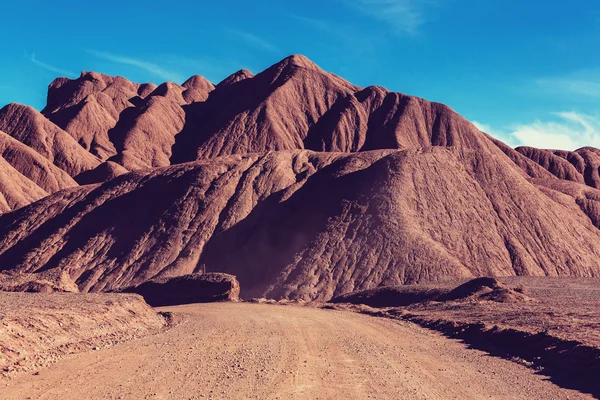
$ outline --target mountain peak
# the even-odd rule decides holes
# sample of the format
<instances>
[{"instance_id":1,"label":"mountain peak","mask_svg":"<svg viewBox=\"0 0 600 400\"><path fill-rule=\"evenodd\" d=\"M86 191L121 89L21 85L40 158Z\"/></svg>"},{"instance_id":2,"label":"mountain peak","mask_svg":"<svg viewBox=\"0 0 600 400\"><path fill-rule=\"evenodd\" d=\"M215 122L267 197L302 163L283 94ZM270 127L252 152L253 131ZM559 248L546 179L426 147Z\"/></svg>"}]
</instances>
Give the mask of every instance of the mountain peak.
<instances>
[{"instance_id":1,"label":"mountain peak","mask_svg":"<svg viewBox=\"0 0 600 400\"><path fill-rule=\"evenodd\" d=\"M294 54L287 57L281 61L278 65L283 66L292 66L310 69L320 70L320 67L305 56L300 54Z\"/></svg>"},{"instance_id":2,"label":"mountain peak","mask_svg":"<svg viewBox=\"0 0 600 400\"><path fill-rule=\"evenodd\" d=\"M196 74L191 77L185 81L181 86L187 89L194 88L206 88L204 89L212 88L214 87L212 83L204 77L200 75Z\"/></svg>"},{"instance_id":3,"label":"mountain peak","mask_svg":"<svg viewBox=\"0 0 600 400\"><path fill-rule=\"evenodd\" d=\"M228 85L247 79L253 78L254 76L251 71L244 69L242 69L232 74L219 83L218 82L217 87L227 86Z\"/></svg>"}]
</instances>

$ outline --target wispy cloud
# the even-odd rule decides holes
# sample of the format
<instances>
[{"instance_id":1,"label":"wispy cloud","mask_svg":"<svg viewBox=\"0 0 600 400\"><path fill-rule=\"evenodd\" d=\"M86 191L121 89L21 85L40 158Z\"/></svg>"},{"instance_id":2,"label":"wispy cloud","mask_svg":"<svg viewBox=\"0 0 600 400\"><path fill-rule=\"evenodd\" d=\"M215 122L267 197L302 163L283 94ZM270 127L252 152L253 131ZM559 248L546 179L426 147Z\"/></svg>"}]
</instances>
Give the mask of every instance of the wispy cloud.
<instances>
[{"instance_id":1,"label":"wispy cloud","mask_svg":"<svg viewBox=\"0 0 600 400\"><path fill-rule=\"evenodd\" d=\"M581 96L592 97L596 98L600 96L600 70L584 70L560 77L542 78L536 80L537 86L547 92L562 94Z\"/></svg>"},{"instance_id":2,"label":"wispy cloud","mask_svg":"<svg viewBox=\"0 0 600 400\"><path fill-rule=\"evenodd\" d=\"M473 122L479 129L501 140L512 146L529 146L548 149L574 150L587 146L600 147L600 118L572 111L552 114L552 118L543 121L537 120L528 124L516 124L504 130L494 130L488 125Z\"/></svg>"},{"instance_id":3,"label":"wispy cloud","mask_svg":"<svg viewBox=\"0 0 600 400\"><path fill-rule=\"evenodd\" d=\"M336 21L314 18L293 14L289 14L290 18L309 28L320 32L323 39L329 39L335 42L336 47L343 47L345 51L351 50L354 53L360 53L371 52L376 48L375 44L380 43L383 39L379 38L376 42L371 36L373 35L347 23L343 23Z\"/></svg>"},{"instance_id":4,"label":"wispy cloud","mask_svg":"<svg viewBox=\"0 0 600 400\"><path fill-rule=\"evenodd\" d=\"M290 17L306 25L314 28L323 32L337 35L342 36L346 33L337 29L333 26L333 22L325 20L318 19L294 14L290 14Z\"/></svg>"},{"instance_id":5,"label":"wispy cloud","mask_svg":"<svg viewBox=\"0 0 600 400\"><path fill-rule=\"evenodd\" d=\"M183 82L183 77L178 73L166 69L154 63L148 61L130 57L112 54L112 53L88 49L87 52L99 58L112 62L125 65L128 65L140 68L157 77L168 81L179 82Z\"/></svg>"},{"instance_id":6,"label":"wispy cloud","mask_svg":"<svg viewBox=\"0 0 600 400\"><path fill-rule=\"evenodd\" d=\"M391 26L396 33L407 35L414 35L418 33L421 26L427 21L426 12L426 8L435 3L435 0L343 0L345 4L354 8L363 14L377 19Z\"/></svg>"},{"instance_id":7,"label":"wispy cloud","mask_svg":"<svg viewBox=\"0 0 600 400\"><path fill-rule=\"evenodd\" d=\"M234 29L227 29L226 32L240 39L245 42L249 45L257 49L273 53L280 53L281 51L278 47L274 45L270 42L252 33L246 31Z\"/></svg>"},{"instance_id":8,"label":"wispy cloud","mask_svg":"<svg viewBox=\"0 0 600 400\"><path fill-rule=\"evenodd\" d=\"M63 76L70 77L76 77L78 74L43 62L38 60L36 56L33 52L29 58L31 62L40 67L47 70L58 74Z\"/></svg>"}]
</instances>

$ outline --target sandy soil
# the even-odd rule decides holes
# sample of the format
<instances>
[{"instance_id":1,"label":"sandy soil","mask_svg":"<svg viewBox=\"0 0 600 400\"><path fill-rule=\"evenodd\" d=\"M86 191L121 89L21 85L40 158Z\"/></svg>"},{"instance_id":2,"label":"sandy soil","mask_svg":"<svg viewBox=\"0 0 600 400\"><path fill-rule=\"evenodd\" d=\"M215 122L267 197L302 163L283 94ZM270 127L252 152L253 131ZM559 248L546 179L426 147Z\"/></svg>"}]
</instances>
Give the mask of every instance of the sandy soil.
<instances>
[{"instance_id":1,"label":"sandy soil","mask_svg":"<svg viewBox=\"0 0 600 400\"><path fill-rule=\"evenodd\" d=\"M580 393L561 389L522 365L492 357L410 323L366 316L353 313L302 307L251 304L220 303L166 308L182 315L182 321L170 330L110 348L69 357L34 375L21 376L11 381L2 380L0 390L4 399L73 399L77 398L112 399L432 399L533 399L564 399L587 398Z\"/></svg>"},{"instance_id":2,"label":"sandy soil","mask_svg":"<svg viewBox=\"0 0 600 400\"><path fill-rule=\"evenodd\" d=\"M527 295L537 300L533 302L499 303L490 301L431 303L416 304L405 308L410 313L431 319L440 319L468 323L481 323L509 328L530 333L544 332L561 339L578 341L586 345L600 348L600 279L586 278L508 277L498 279L511 287L523 287Z\"/></svg>"},{"instance_id":3,"label":"sandy soil","mask_svg":"<svg viewBox=\"0 0 600 400\"><path fill-rule=\"evenodd\" d=\"M161 330L165 325L165 319L160 316L137 295L125 294L85 294L63 293L45 294L0 292L0 372L0 379L36 370L58 360L66 355L96 348L102 348Z\"/></svg>"}]
</instances>

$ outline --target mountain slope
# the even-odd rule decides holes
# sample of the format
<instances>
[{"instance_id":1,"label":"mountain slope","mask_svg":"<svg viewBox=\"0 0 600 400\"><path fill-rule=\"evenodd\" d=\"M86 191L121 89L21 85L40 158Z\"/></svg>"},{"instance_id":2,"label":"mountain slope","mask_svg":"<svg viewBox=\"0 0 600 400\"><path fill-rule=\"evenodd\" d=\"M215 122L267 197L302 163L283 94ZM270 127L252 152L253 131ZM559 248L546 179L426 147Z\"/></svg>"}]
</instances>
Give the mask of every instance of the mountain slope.
<instances>
[{"instance_id":1,"label":"mountain slope","mask_svg":"<svg viewBox=\"0 0 600 400\"><path fill-rule=\"evenodd\" d=\"M93 72L82 72L80 77L73 80L66 78L58 78L51 83L48 89L47 105L42 112L46 117L73 136L82 146L103 161L116 154L114 146L108 136L108 131L116 125L122 111L132 106L131 100L137 97L144 97L157 88L155 84L138 84L121 77L113 77Z\"/></svg>"},{"instance_id":2,"label":"mountain slope","mask_svg":"<svg viewBox=\"0 0 600 400\"><path fill-rule=\"evenodd\" d=\"M528 147L519 147L515 150L524 155L541 166L560 179L585 184L593 188L600 189L600 150L589 147L582 148L575 151L549 150L545 150Z\"/></svg>"},{"instance_id":3,"label":"mountain slope","mask_svg":"<svg viewBox=\"0 0 600 400\"><path fill-rule=\"evenodd\" d=\"M65 172L54 165L48 160L34 150L13 138L0 130L0 154L4 160L6 162L22 175L40 187L44 192L51 193L70 187L77 186L77 183Z\"/></svg>"},{"instance_id":4,"label":"mountain slope","mask_svg":"<svg viewBox=\"0 0 600 400\"><path fill-rule=\"evenodd\" d=\"M434 148L420 150L363 152L354 155L300 151L277 152L250 156L232 156L139 173L123 175L107 183L62 191L0 219L0 265L31 272L57 268L68 271L83 290L106 290L137 284L157 276L176 276L198 271L203 263L209 271L223 271L237 275L244 296L287 297L301 299L327 299L338 294L378 286L487 275L599 276L600 232L573 201L557 202L526 180L518 169L501 155L483 155L474 150Z\"/></svg>"},{"instance_id":5,"label":"mountain slope","mask_svg":"<svg viewBox=\"0 0 600 400\"><path fill-rule=\"evenodd\" d=\"M0 213L4 213L27 205L42 198L46 197L48 193L21 174L7 162L4 158L0 157Z\"/></svg>"},{"instance_id":6,"label":"mountain slope","mask_svg":"<svg viewBox=\"0 0 600 400\"><path fill-rule=\"evenodd\" d=\"M186 107L186 124L182 132L177 136L171 160L172 164L226 155L281 150L300 149L304 147L302 142L311 126L340 98L352 93L358 89L346 81L321 69L305 57L294 54L254 77L250 76L242 71L236 76L227 79L213 91L205 102L190 105Z\"/></svg>"},{"instance_id":7,"label":"mountain slope","mask_svg":"<svg viewBox=\"0 0 600 400\"><path fill-rule=\"evenodd\" d=\"M204 269L235 274L240 281L243 295L321 301L351 291L389 285L493 275L600 276L600 151L589 147L573 152L512 148L486 134L445 105L371 86L363 89L319 68L303 55L287 58L255 76L242 69L215 86L197 74L183 83L138 84L119 78L88 72L73 80L60 78L51 83L43 115L23 106L9 105L0 114L15 139L0 132L0 168L5 172L0 180L0 212L14 211L0 216L0 269L34 272L53 270L68 272L83 291L115 290L157 278L184 275Z\"/></svg>"},{"instance_id":8,"label":"mountain slope","mask_svg":"<svg viewBox=\"0 0 600 400\"><path fill-rule=\"evenodd\" d=\"M99 160L80 146L70 135L59 128L34 109L27 106L11 103L0 110L0 129L39 153L59 168L73 176L96 167L100 164Z\"/></svg>"}]
</instances>

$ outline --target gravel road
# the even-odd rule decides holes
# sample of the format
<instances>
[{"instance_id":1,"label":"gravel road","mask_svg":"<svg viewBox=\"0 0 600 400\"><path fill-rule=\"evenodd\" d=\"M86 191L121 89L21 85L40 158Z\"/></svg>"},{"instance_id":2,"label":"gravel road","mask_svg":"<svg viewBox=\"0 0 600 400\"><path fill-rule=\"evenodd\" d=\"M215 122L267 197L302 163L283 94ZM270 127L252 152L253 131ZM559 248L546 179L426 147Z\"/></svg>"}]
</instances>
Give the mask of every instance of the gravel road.
<instances>
[{"instance_id":1,"label":"gravel road","mask_svg":"<svg viewBox=\"0 0 600 400\"><path fill-rule=\"evenodd\" d=\"M412 324L344 312L292 306L261 305L242 303L221 303L181 306L162 309L180 314L182 320L178 325L164 332L108 348L70 356L35 374L23 375L1 384L0 395L2 399L245 399L565 399L587 398L580 393L559 388L531 370L516 363L492 357Z\"/></svg>"}]
</instances>

